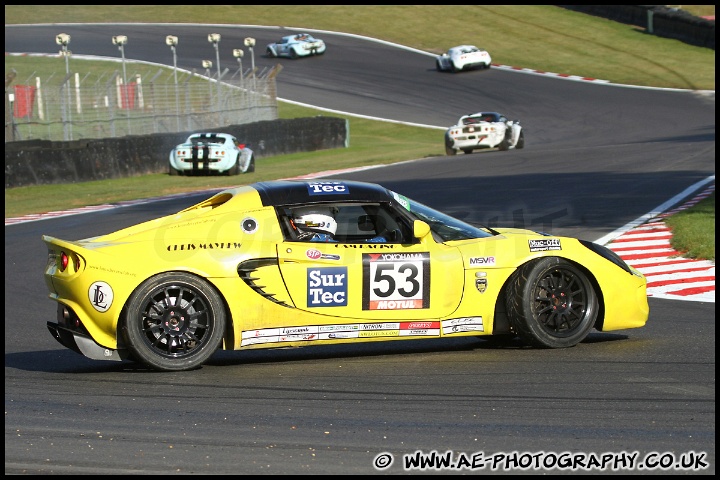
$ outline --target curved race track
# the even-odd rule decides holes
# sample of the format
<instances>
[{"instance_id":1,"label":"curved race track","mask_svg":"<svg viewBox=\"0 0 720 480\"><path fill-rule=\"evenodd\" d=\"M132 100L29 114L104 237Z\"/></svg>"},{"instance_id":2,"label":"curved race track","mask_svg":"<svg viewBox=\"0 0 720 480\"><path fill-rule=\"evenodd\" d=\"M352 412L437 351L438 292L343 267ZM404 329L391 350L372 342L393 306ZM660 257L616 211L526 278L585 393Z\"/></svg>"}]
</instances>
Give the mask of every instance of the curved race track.
<instances>
[{"instance_id":1,"label":"curved race track","mask_svg":"<svg viewBox=\"0 0 720 480\"><path fill-rule=\"evenodd\" d=\"M643 329L593 334L583 343L568 350L537 350L468 339L246 352L218 352L203 369L181 373L154 373L133 365L90 361L58 345L44 327L55 313L41 276L47 255L40 234L76 239L97 235L175 211L204 197L194 196L5 227L5 473L68 473L343 474L404 473L401 456L418 450L491 455L500 452L639 453L638 461L652 452L694 453L710 465L697 473L715 473L715 304L650 298L651 318ZM687 188L715 174L715 107L713 94L631 88L519 73L499 68L456 75L436 73L432 57L383 43L319 32L329 45L325 56L294 61L255 58L261 69L279 62L285 67L277 80L280 98L360 114L441 127L451 124L460 114L495 109L521 121L527 133L525 150L432 158L348 174L344 178L377 182L447 212L492 225L522 226L595 240L646 214ZM213 52L206 34L219 31L228 50L220 61L231 66L230 49L248 35L257 38L258 52L285 32L268 28L129 25L75 26L5 27L5 52L55 53L54 37L60 30L72 35L74 55L118 56L109 36L128 35L127 58L166 63L172 60L163 39L169 32L180 37L179 67L192 69ZM390 452L396 459L387 470L375 470L373 460L380 452ZM442 130L428 132L442 142Z\"/></svg>"}]
</instances>

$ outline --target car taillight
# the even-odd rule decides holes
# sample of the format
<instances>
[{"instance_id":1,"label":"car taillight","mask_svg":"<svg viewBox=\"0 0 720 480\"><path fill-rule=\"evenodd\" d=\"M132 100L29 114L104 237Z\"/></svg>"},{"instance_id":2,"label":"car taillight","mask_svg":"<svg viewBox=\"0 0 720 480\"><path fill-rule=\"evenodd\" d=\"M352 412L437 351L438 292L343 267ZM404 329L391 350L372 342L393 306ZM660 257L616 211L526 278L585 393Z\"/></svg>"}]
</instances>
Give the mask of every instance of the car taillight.
<instances>
[{"instance_id":1,"label":"car taillight","mask_svg":"<svg viewBox=\"0 0 720 480\"><path fill-rule=\"evenodd\" d=\"M72 257L64 252L61 252L60 257L60 271L63 272L67 270L69 265L72 259L72 264L74 268L74 272L78 272L80 268L80 259L76 256L73 255Z\"/></svg>"}]
</instances>

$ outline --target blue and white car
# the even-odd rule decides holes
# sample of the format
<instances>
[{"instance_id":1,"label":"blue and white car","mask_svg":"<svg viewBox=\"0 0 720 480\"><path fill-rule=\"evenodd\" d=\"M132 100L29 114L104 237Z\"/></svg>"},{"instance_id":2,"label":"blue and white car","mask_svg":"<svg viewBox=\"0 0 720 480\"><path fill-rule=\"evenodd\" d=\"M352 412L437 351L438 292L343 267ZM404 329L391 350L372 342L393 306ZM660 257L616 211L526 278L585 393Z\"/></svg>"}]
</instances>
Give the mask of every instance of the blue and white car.
<instances>
[{"instance_id":1,"label":"blue and white car","mask_svg":"<svg viewBox=\"0 0 720 480\"><path fill-rule=\"evenodd\" d=\"M274 58L277 57L285 57L294 58L305 57L315 55L320 55L325 54L326 46L324 41L316 38L307 33L299 33L282 37L280 42L268 44L266 51L268 57Z\"/></svg>"},{"instance_id":2,"label":"blue and white car","mask_svg":"<svg viewBox=\"0 0 720 480\"><path fill-rule=\"evenodd\" d=\"M505 116L496 112L479 112L473 114L461 116L456 125L449 127L445 134L445 147L446 155L454 155L460 151L468 154L479 149L490 149L495 148L502 151L506 151L510 149L523 149L525 142L523 129L519 121L509 119Z\"/></svg>"},{"instance_id":3,"label":"blue and white car","mask_svg":"<svg viewBox=\"0 0 720 480\"><path fill-rule=\"evenodd\" d=\"M484 49L479 48L473 45L462 45L451 48L445 53L436 57L436 69L439 71L446 71L457 72L465 70L482 69L487 69L491 67L492 60L490 54Z\"/></svg>"},{"instance_id":4,"label":"blue and white car","mask_svg":"<svg viewBox=\"0 0 720 480\"><path fill-rule=\"evenodd\" d=\"M184 143L178 145L171 151L169 159L169 175L201 175L218 174L233 175L254 172L255 168L254 152L245 144L232 135L223 133L195 133L190 135Z\"/></svg>"}]
</instances>

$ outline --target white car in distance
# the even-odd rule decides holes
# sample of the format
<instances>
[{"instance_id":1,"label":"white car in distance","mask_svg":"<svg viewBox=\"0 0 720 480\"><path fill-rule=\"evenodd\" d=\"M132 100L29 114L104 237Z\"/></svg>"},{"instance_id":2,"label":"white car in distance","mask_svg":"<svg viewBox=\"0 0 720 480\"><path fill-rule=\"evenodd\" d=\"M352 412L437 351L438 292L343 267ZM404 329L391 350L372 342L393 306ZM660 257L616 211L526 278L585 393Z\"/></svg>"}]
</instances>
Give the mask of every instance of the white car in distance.
<instances>
[{"instance_id":1,"label":"white car in distance","mask_svg":"<svg viewBox=\"0 0 720 480\"><path fill-rule=\"evenodd\" d=\"M473 45L463 45L450 48L446 53L436 57L436 67L438 71L445 71L458 72L466 70L483 69L487 69L491 67L492 60L490 54L484 49L479 48Z\"/></svg>"}]
</instances>

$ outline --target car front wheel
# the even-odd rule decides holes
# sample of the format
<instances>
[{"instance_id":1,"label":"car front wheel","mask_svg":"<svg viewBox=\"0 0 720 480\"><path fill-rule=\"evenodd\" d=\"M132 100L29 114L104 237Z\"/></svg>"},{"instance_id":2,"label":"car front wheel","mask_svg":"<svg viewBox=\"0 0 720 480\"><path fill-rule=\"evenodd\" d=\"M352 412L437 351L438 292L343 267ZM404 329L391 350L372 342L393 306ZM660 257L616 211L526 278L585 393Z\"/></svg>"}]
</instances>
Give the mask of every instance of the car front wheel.
<instances>
[{"instance_id":1,"label":"car front wheel","mask_svg":"<svg viewBox=\"0 0 720 480\"><path fill-rule=\"evenodd\" d=\"M595 323L599 309L597 296L587 275L574 265L566 260L555 257L546 257L521 266L511 277L507 286L506 305L511 327L526 343L539 347L552 348L572 347L585 339Z\"/></svg>"},{"instance_id":2,"label":"car front wheel","mask_svg":"<svg viewBox=\"0 0 720 480\"><path fill-rule=\"evenodd\" d=\"M197 368L204 362L220 347L226 323L226 315L224 305L219 295L208 282L201 278L184 272L169 272L152 277L141 284L128 300L121 328L126 343L133 357L152 368L161 371L181 371Z\"/></svg>"}]
</instances>

